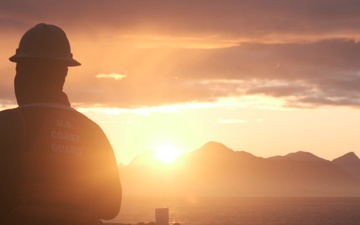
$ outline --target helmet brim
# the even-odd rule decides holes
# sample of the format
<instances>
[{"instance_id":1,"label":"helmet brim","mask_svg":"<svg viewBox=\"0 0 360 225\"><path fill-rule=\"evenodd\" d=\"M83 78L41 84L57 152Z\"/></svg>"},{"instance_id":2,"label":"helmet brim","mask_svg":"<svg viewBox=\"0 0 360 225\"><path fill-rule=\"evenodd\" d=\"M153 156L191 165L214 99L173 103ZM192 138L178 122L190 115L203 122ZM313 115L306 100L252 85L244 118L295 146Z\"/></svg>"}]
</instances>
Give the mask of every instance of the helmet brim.
<instances>
[{"instance_id":1,"label":"helmet brim","mask_svg":"<svg viewBox=\"0 0 360 225\"><path fill-rule=\"evenodd\" d=\"M10 61L13 62L17 63L24 60L29 59L37 59L42 60L40 59L46 60L50 60L62 62L66 65L70 67L79 66L81 65L81 63L74 59L66 57L48 57L34 56L32 53L31 55L24 53L17 53L9 58Z\"/></svg>"}]
</instances>

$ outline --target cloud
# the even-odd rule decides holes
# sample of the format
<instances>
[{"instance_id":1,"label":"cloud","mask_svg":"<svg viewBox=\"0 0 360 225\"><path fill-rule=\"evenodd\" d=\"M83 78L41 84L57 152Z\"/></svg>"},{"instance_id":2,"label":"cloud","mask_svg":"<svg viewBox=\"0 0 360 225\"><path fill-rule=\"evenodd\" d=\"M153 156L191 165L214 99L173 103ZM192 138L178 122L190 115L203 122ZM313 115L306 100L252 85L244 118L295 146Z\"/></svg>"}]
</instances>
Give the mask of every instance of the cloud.
<instances>
[{"instance_id":1,"label":"cloud","mask_svg":"<svg viewBox=\"0 0 360 225\"><path fill-rule=\"evenodd\" d=\"M21 36L25 31L39 22L55 23L64 29L70 40L74 57L82 63L82 67L70 69L65 89L74 104L85 106L98 105L118 107L139 107L191 102L215 102L218 98L235 97L250 95L269 96L284 99L287 107L316 107L325 105L340 106L359 106L360 37L360 2L353 0L282 1L278 0L261 1L215 0L150 1L118 0L94 1L96 0L62 1L33 0L0 1L0 27L5 35L0 38L1 74L12 74L6 60L15 50ZM11 76L1 76L1 83L6 84L1 91L4 101L10 101L13 97ZM109 73L103 71L115 71Z\"/></svg>"},{"instance_id":2,"label":"cloud","mask_svg":"<svg viewBox=\"0 0 360 225\"><path fill-rule=\"evenodd\" d=\"M109 73L111 74L100 74L96 75L96 78L103 79L103 78L107 79L105 78L110 78L116 80L121 80L127 77L126 76L125 74Z\"/></svg>"},{"instance_id":3,"label":"cloud","mask_svg":"<svg viewBox=\"0 0 360 225\"><path fill-rule=\"evenodd\" d=\"M217 35L221 37L249 40L262 39L274 40L279 39L317 39L329 35L352 36L359 33L357 26L359 25L358 14L360 3L355 0L329 0L301 1L291 0L287 1L277 0L269 0L265 2L260 0L247 1L229 0L195 0L169 1L147 0L143 1L125 0L107 0L103 1L89 0L72 1L68 0L60 1L36 0L30 1L22 0L2 1L0 5L3 23L8 24L12 23L31 25L36 21L48 21L64 25L75 32L85 32L98 31L102 34L107 32L110 36L114 30L127 34L137 31L143 33L154 33L180 37L189 36Z\"/></svg>"}]
</instances>

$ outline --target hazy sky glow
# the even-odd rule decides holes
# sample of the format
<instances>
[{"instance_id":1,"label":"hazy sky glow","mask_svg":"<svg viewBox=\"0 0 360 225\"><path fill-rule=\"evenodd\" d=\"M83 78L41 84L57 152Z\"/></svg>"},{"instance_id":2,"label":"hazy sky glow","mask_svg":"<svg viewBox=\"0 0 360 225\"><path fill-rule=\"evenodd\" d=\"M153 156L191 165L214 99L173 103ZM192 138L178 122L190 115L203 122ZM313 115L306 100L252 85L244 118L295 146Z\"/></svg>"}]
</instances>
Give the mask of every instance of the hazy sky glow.
<instances>
[{"instance_id":1,"label":"hazy sky glow","mask_svg":"<svg viewBox=\"0 0 360 225\"><path fill-rule=\"evenodd\" d=\"M134 0L83 0L77 1L33 0L6 0L0 2L0 108L12 107L16 104L13 91L14 64L7 60L15 52L22 34L37 23L42 22L58 25L65 30L71 43L74 56L83 66L70 69L65 89L74 107L80 109L103 127L114 146L119 162L129 162L133 156L163 143L171 143L184 151L193 150L211 140L218 141L235 150L244 150L259 156L267 157L301 150L312 152L320 157L331 159L353 150L360 157L360 110L360 2L356 0L322 0L308 1L288 0L249 1L233 0L178 0L166 1Z\"/></svg>"}]
</instances>

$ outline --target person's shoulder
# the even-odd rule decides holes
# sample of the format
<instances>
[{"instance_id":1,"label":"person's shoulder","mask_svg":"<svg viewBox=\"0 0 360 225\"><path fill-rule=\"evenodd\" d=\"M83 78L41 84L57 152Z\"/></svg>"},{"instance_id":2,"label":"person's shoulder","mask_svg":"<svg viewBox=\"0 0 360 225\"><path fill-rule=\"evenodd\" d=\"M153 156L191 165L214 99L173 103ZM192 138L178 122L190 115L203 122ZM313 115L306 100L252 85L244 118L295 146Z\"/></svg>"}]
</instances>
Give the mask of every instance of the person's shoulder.
<instances>
[{"instance_id":1,"label":"person's shoulder","mask_svg":"<svg viewBox=\"0 0 360 225\"><path fill-rule=\"evenodd\" d=\"M8 109L0 111L0 131L1 133L4 131L17 129L17 127L21 126L21 124L22 120L17 108L12 108L14 109Z\"/></svg>"},{"instance_id":2,"label":"person's shoulder","mask_svg":"<svg viewBox=\"0 0 360 225\"><path fill-rule=\"evenodd\" d=\"M13 113L19 108L8 108L10 109L5 109L0 111L0 115L6 114L4 115Z\"/></svg>"},{"instance_id":3,"label":"person's shoulder","mask_svg":"<svg viewBox=\"0 0 360 225\"><path fill-rule=\"evenodd\" d=\"M81 112L77 111L75 111L71 114L74 116L78 129L85 131L86 129L86 133L91 136L93 136L94 139L98 140L102 138L105 138L106 140L106 135L104 131L99 124L94 121L91 119L86 115Z\"/></svg>"},{"instance_id":4,"label":"person's shoulder","mask_svg":"<svg viewBox=\"0 0 360 225\"><path fill-rule=\"evenodd\" d=\"M12 109L7 109L0 111L0 120L4 120L12 118L10 117L18 116L18 108L10 108Z\"/></svg>"},{"instance_id":5,"label":"person's shoulder","mask_svg":"<svg viewBox=\"0 0 360 225\"><path fill-rule=\"evenodd\" d=\"M72 111L66 111L69 112L73 116L79 119L89 123L96 123L86 115L83 113L75 109L70 110Z\"/></svg>"},{"instance_id":6,"label":"person's shoulder","mask_svg":"<svg viewBox=\"0 0 360 225\"><path fill-rule=\"evenodd\" d=\"M84 113L80 112L79 111L74 109L70 113L75 117L77 121L83 123L87 124L87 126L93 127L95 129L101 129L101 127L94 121L86 115Z\"/></svg>"}]
</instances>

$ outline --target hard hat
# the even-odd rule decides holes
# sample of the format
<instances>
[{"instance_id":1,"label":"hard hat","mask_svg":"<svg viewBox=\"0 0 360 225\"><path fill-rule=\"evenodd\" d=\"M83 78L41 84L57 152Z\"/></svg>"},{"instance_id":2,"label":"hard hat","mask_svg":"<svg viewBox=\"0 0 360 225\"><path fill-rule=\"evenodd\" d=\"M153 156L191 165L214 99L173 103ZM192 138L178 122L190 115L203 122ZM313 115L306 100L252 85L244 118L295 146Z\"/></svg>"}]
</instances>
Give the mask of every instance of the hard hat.
<instances>
[{"instance_id":1,"label":"hard hat","mask_svg":"<svg viewBox=\"0 0 360 225\"><path fill-rule=\"evenodd\" d=\"M48 59L52 60L65 62L66 66L77 66L82 65L73 58L71 51L69 42L64 31L60 28L54 25L40 23L26 32L21 39L16 54L8 59L13 62L18 62L22 60L27 58Z\"/></svg>"}]
</instances>

